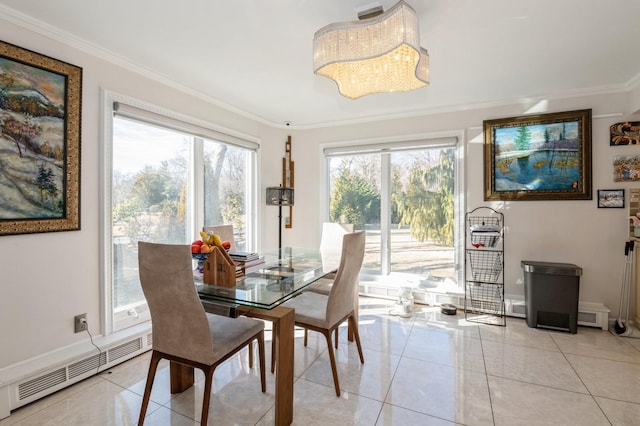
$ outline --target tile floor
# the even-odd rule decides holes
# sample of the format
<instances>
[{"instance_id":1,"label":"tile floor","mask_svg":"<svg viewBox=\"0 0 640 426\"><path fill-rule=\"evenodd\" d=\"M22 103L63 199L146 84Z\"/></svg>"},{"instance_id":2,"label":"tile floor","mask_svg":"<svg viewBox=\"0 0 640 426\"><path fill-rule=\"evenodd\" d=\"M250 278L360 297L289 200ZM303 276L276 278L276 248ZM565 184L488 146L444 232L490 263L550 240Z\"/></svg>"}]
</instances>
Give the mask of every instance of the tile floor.
<instances>
[{"instance_id":1,"label":"tile floor","mask_svg":"<svg viewBox=\"0 0 640 426\"><path fill-rule=\"evenodd\" d=\"M346 328L341 334L337 358L343 395L338 398L334 394L325 341L312 332L308 348L302 346L302 332L296 340L294 421L295 425L510 425L640 425L640 339L624 338L593 328L579 327L578 334L531 329L523 319L508 318L506 327L467 322L459 310L456 316L442 315L436 307L418 306L410 319L388 315L393 302L361 297L360 330L366 364L359 363L355 344L346 344ZM149 357L147 353L64 390L14 411L10 417L0 421L0 425L136 425L147 371ZM246 351L224 364L216 371L209 424L230 425L273 425L274 378L269 372L267 394L260 393L257 371L248 369ZM202 375L196 377L196 385L182 394L171 396L169 390L168 365L165 361L157 375L145 425L194 425L201 409Z\"/></svg>"}]
</instances>

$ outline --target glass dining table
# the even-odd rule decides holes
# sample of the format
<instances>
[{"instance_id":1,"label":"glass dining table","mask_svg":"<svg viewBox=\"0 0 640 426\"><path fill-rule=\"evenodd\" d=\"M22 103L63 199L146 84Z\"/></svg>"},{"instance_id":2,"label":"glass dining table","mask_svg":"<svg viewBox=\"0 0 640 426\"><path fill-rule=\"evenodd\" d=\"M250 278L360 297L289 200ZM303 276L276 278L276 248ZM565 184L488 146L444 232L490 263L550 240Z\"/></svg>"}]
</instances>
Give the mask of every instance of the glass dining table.
<instances>
[{"instance_id":1,"label":"glass dining table","mask_svg":"<svg viewBox=\"0 0 640 426\"><path fill-rule=\"evenodd\" d=\"M258 318L272 322L274 338L271 345L276 345L275 354L275 425L290 425L293 420L294 345L294 310L280 305L285 301L297 295L309 285L335 271L337 264L336 259L324 258L318 249L288 247L263 254L265 262L259 269L236 279L236 284L232 287L225 287L204 283L195 278L197 290L204 307L207 312L233 316L242 315ZM181 393L193 384L193 368L171 362L171 393Z\"/></svg>"}]
</instances>

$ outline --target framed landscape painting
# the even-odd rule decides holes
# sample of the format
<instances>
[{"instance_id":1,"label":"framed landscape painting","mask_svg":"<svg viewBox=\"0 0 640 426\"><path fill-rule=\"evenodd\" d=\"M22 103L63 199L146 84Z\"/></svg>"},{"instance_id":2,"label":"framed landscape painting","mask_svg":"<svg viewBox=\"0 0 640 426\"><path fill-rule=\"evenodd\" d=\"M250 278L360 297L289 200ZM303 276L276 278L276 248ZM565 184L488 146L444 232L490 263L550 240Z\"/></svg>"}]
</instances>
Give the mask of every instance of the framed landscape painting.
<instances>
[{"instance_id":1,"label":"framed landscape painting","mask_svg":"<svg viewBox=\"0 0 640 426\"><path fill-rule=\"evenodd\" d=\"M598 208L624 208L625 204L624 189L620 189L608 190L597 190L598 196L598 205L597 203Z\"/></svg>"},{"instance_id":2,"label":"framed landscape painting","mask_svg":"<svg viewBox=\"0 0 640 426\"><path fill-rule=\"evenodd\" d=\"M82 68L0 41L0 235L76 230L80 229L80 153Z\"/></svg>"},{"instance_id":3,"label":"framed landscape painting","mask_svg":"<svg viewBox=\"0 0 640 426\"><path fill-rule=\"evenodd\" d=\"M640 155L623 155L621 156L615 156L613 160L614 182L632 181L636 181L640 180Z\"/></svg>"},{"instance_id":4,"label":"framed landscape painting","mask_svg":"<svg viewBox=\"0 0 640 426\"><path fill-rule=\"evenodd\" d=\"M591 175L591 109L582 110L488 120L484 120L484 200L592 200Z\"/></svg>"}]
</instances>

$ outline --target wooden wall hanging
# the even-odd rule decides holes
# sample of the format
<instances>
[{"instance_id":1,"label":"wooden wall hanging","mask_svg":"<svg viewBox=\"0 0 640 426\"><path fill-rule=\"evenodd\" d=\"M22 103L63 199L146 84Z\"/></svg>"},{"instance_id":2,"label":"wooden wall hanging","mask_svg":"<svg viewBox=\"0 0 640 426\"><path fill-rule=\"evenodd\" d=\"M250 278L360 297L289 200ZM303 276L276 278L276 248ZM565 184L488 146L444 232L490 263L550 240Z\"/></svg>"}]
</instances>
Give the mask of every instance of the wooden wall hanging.
<instances>
[{"instance_id":1,"label":"wooden wall hanging","mask_svg":"<svg viewBox=\"0 0 640 426\"><path fill-rule=\"evenodd\" d=\"M291 152L292 154L291 145L291 136L288 136L287 140L285 143L285 156L283 159L282 186L286 188L294 188L294 163L291 158ZM289 206L289 215L285 222L285 228L292 228L293 224L292 217L292 210L293 206Z\"/></svg>"}]
</instances>

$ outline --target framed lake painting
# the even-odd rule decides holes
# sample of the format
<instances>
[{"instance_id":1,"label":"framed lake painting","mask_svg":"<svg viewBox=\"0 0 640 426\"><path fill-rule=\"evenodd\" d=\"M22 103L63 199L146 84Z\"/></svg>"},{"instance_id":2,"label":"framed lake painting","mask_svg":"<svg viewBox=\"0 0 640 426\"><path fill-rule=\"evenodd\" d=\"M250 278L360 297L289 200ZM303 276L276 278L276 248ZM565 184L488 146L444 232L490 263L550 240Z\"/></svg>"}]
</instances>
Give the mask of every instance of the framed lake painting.
<instances>
[{"instance_id":1,"label":"framed lake painting","mask_svg":"<svg viewBox=\"0 0 640 426\"><path fill-rule=\"evenodd\" d=\"M591 109L582 110L488 120L484 120L484 200L592 200L591 153Z\"/></svg>"},{"instance_id":2,"label":"framed lake painting","mask_svg":"<svg viewBox=\"0 0 640 426\"><path fill-rule=\"evenodd\" d=\"M0 41L0 153L0 235L76 230L80 229L80 155L82 68Z\"/></svg>"}]
</instances>

